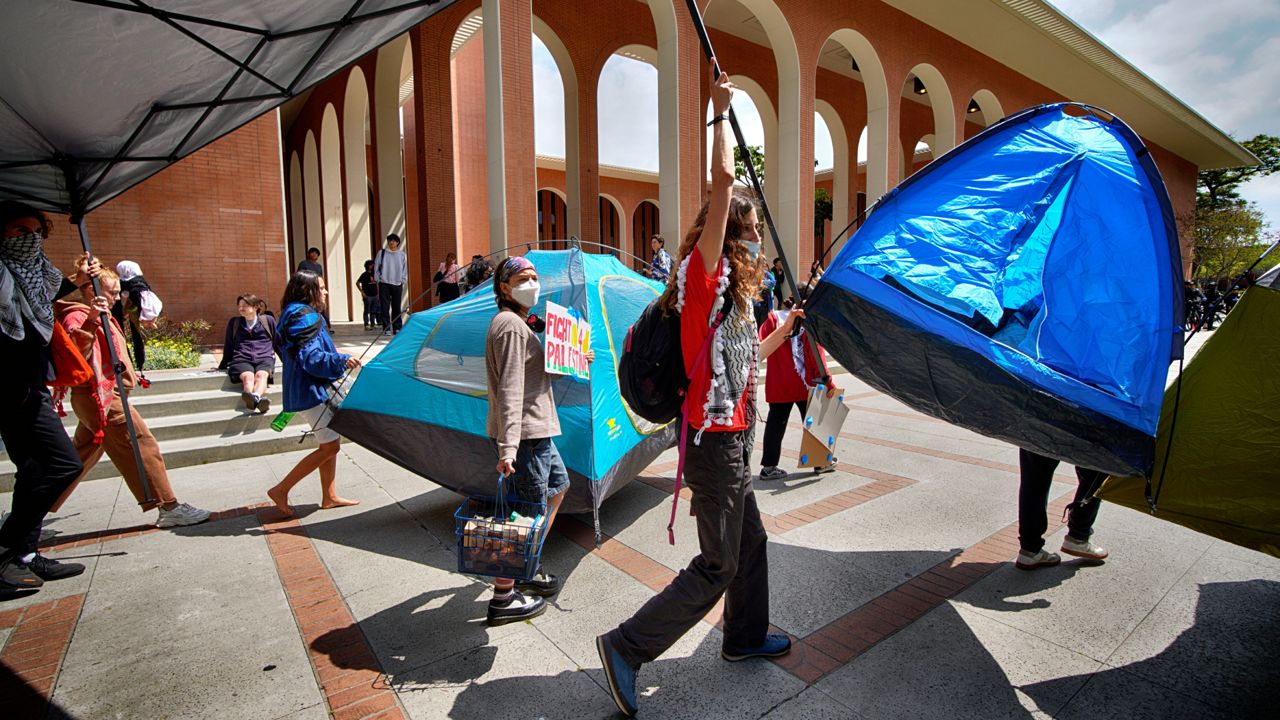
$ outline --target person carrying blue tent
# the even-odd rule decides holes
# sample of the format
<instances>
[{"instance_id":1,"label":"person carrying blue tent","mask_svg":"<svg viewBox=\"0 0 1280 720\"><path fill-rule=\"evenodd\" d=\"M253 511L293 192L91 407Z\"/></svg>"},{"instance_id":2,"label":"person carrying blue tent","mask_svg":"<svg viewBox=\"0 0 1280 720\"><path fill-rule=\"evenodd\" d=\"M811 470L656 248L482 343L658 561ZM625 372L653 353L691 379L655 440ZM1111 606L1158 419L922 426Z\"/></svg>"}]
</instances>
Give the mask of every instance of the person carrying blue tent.
<instances>
[{"instance_id":1,"label":"person carrying blue tent","mask_svg":"<svg viewBox=\"0 0 1280 720\"><path fill-rule=\"evenodd\" d=\"M1023 570L1031 570L1059 565L1061 559L1059 555L1045 550L1044 534L1048 525L1046 508L1054 473L1060 461L1025 449L1019 449L1020 486L1018 500L1020 549L1015 561L1016 568ZM1090 540L1100 504L1092 495L1101 485L1107 474L1098 471L1077 466L1078 487L1073 502L1068 508L1068 532L1060 551L1090 562L1100 563L1108 557L1108 551Z\"/></svg>"},{"instance_id":2,"label":"person carrying blue tent","mask_svg":"<svg viewBox=\"0 0 1280 720\"><path fill-rule=\"evenodd\" d=\"M677 275L660 300L663 310L679 312L684 365L689 377L686 423L692 439L685 452L692 509L697 522L700 553L667 587L621 625L595 639L613 700L627 717L637 713L636 679L641 665L657 658L706 615L721 597L725 596L723 659L729 661L781 656L790 652L791 640L785 633L770 633L767 540L752 486L749 460L754 437L757 364L782 344L803 312L797 311L763 342L758 338L751 301L759 293L766 268L760 260L761 231L754 197L747 190L734 188L734 158L724 130L733 87L726 74L712 79L710 94L714 105L711 194L679 247Z\"/></svg>"},{"instance_id":3,"label":"person carrying blue tent","mask_svg":"<svg viewBox=\"0 0 1280 720\"><path fill-rule=\"evenodd\" d=\"M540 292L537 271L532 262L523 256L510 256L499 265L494 277L493 289L500 311L492 318L486 336L485 365L489 400L486 427L497 448L497 474L509 479L520 501L547 504L546 527L551 527L570 483L566 467L553 441L561 432L543 348L537 334L544 331L543 321L529 312L538 302ZM497 578L487 612L487 625L496 626L536 617L545 611L544 597L554 596L560 589L559 578L539 567L533 578L519 582L509 578ZM594 360L594 352L585 353L588 364Z\"/></svg>"}]
</instances>

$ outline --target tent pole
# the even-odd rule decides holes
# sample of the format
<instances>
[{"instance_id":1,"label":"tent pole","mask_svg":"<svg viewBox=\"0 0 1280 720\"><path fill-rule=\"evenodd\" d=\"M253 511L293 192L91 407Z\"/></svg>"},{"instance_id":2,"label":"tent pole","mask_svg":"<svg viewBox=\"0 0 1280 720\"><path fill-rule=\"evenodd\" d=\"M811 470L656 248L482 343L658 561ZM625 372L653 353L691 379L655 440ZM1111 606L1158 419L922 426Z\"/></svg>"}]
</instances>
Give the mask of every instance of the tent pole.
<instances>
[{"instance_id":1,"label":"tent pole","mask_svg":"<svg viewBox=\"0 0 1280 720\"><path fill-rule=\"evenodd\" d=\"M729 121L753 189L757 194L758 201L778 257L783 263L784 277L794 298L800 297L794 273L784 250L764 193L762 184L757 175L735 113L730 105L729 112ZM708 33L695 0L686 0L687 7L707 60L713 64L713 68L717 76L722 72L721 67L714 60L714 53ZM813 379L815 384L829 385L832 379L821 359L818 343L811 333L806 333L807 345L818 366L819 377Z\"/></svg>"},{"instance_id":2,"label":"tent pole","mask_svg":"<svg viewBox=\"0 0 1280 720\"><path fill-rule=\"evenodd\" d=\"M143 501L149 504L155 500L143 462L137 438L137 434L130 409L129 399L124 383L125 363L118 357L113 338L112 319L109 312L102 312L99 321L106 340L110 362L116 377L116 388L121 400L125 421L130 438L135 463L143 495ZM68 190L72 197L72 209L71 221L77 228L83 250L92 259L92 253L87 229L83 215L83 205L80 201L74 170L68 166L64 168ZM90 279L95 296L101 296L100 281L96 278Z\"/></svg>"}]
</instances>

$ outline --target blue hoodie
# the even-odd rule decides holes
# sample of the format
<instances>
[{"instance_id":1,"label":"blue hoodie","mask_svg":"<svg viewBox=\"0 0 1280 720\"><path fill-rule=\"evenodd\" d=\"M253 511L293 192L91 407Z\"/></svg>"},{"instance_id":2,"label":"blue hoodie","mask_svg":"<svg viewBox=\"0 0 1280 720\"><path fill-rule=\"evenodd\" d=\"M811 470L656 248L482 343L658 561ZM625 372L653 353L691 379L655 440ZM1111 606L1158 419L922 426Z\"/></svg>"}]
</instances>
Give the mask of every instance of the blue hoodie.
<instances>
[{"instance_id":1,"label":"blue hoodie","mask_svg":"<svg viewBox=\"0 0 1280 720\"><path fill-rule=\"evenodd\" d=\"M283 389L284 411L296 412L312 408L326 401L328 385L342 377L349 355L338 352L325 327L323 317L307 304L291 303L283 311L277 325L276 335L277 349L283 361L284 374Z\"/></svg>"}]
</instances>

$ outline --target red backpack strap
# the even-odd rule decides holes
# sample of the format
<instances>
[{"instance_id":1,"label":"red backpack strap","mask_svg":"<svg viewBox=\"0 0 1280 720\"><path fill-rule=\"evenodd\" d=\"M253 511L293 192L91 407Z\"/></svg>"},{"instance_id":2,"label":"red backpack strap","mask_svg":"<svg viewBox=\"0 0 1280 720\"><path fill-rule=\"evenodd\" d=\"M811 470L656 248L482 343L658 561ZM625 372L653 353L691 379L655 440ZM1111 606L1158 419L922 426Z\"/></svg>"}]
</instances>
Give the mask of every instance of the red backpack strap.
<instances>
[{"instance_id":1,"label":"red backpack strap","mask_svg":"<svg viewBox=\"0 0 1280 720\"><path fill-rule=\"evenodd\" d=\"M683 477L687 446L690 394L686 391L680 419L681 425L680 439L678 447L678 460L673 495L670 519L667 527L669 544L675 545L674 525ZM695 362L691 376L696 377L709 357L712 340L716 331L725 319L725 313L721 312L717 314L716 318L711 327Z\"/></svg>"}]
</instances>

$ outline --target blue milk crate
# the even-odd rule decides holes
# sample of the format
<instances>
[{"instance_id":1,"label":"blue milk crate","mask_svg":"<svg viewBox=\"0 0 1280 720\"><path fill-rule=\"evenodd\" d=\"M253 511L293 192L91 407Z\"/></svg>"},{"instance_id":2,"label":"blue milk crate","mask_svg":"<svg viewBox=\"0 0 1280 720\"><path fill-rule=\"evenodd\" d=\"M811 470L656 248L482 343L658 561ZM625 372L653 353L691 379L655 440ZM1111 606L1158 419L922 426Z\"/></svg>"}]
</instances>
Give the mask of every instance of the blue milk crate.
<instances>
[{"instance_id":1,"label":"blue milk crate","mask_svg":"<svg viewBox=\"0 0 1280 720\"><path fill-rule=\"evenodd\" d=\"M537 573L546 532L547 506L543 503L532 503L504 498L500 480L498 497L468 497L455 512L455 529L458 551L458 572L465 574L528 580ZM514 512L527 518L535 518L532 526L509 521Z\"/></svg>"}]
</instances>

